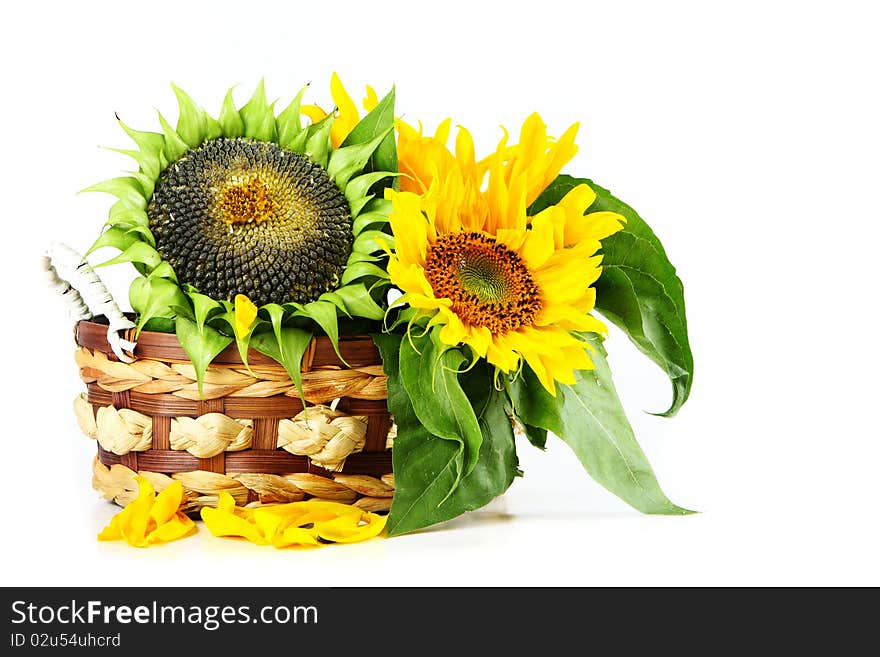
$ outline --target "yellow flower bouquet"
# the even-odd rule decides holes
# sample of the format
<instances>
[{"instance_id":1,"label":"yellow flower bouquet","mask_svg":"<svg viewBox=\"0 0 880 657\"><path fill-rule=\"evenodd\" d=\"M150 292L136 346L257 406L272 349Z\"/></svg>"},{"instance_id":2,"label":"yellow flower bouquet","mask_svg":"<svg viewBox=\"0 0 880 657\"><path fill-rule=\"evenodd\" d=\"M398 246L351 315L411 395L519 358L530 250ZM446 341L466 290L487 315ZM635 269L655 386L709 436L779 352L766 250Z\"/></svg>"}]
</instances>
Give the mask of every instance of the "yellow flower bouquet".
<instances>
[{"instance_id":1,"label":"yellow flower bouquet","mask_svg":"<svg viewBox=\"0 0 880 657\"><path fill-rule=\"evenodd\" d=\"M261 84L241 108L228 92L216 119L175 86L180 112L175 126L159 115L160 132L142 132L120 123L135 143L136 172L89 188L116 196L106 227L86 255L108 247L119 253L101 265L130 263L137 272L128 292L131 312L119 311L89 264L57 246L46 262L52 280L87 326L78 331L78 361L90 391L76 402L81 427L100 443L94 481L105 497L140 507L108 528L105 538L132 534L141 545L189 532L184 513L199 509L212 532L279 546L355 540L385 531L390 535L412 532L480 507L505 491L519 474L515 434L543 449L550 433L567 442L593 479L644 513L687 514L666 497L635 438L615 392L603 345L607 319L668 374L673 387L672 415L687 401L693 373L681 283L658 238L634 210L594 182L562 173L576 152L577 124L553 138L538 113L526 118L517 136L505 133L493 152L478 156L471 133L445 120L432 134L396 118L394 89L381 98L369 87L361 111L334 74L330 84L334 111L303 103L305 88L279 113Z\"/></svg>"}]
</instances>

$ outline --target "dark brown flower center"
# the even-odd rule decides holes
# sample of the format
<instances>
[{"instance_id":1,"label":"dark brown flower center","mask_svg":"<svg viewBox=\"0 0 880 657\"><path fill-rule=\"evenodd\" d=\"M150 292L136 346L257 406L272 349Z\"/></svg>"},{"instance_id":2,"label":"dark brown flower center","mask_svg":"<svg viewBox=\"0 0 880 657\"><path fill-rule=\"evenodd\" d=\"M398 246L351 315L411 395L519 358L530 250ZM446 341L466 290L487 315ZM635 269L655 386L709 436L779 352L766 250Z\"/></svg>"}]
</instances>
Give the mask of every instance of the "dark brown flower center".
<instances>
[{"instance_id":1,"label":"dark brown flower center","mask_svg":"<svg viewBox=\"0 0 880 657\"><path fill-rule=\"evenodd\" d=\"M427 250L426 275L436 297L452 299L452 309L466 325L488 328L492 334L502 334L533 322L541 307L540 294L529 270L519 255L490 236L472 232L462 232L443 235Z\"/></svg>"}]
</instances>

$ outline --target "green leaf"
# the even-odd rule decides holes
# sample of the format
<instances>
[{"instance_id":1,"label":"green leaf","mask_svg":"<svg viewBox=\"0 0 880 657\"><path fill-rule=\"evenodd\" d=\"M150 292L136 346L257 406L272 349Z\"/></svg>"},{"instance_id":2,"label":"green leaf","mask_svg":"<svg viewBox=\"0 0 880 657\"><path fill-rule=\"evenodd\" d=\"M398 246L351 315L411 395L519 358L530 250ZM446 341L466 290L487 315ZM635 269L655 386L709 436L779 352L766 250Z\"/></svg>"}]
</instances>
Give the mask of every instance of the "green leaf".
<instances>
[{"instance_id":1,"label":"green leaf","mask_svg":"<svg viewBox=\"0 0 880 657\"><path fill-rule=\"evenodd\" d=\"M233 97L233 88L230 88L227 93L224 99L219 117L219 122L223 136L232 138L242 136L245 131L244 123L238 110L236 109Z\"/></svg>"},{"instance_id":2,"label":"green leaf","mask_svg":"<svg viewBox=\"0 0 880 657\"><path fill-rule=\"evenodd\" d=\"M381 142L372 153L365 167L365 171L369 172L378 171L398 171L398 164L396 142L393 132L388 132L390 127L393 131L396 92L394 88L356 125L341 146L348 146L356 144L369 142L380 135L385 135Z\"/></svg>"},{"instance_id":3,"label":"green leaf","mask_svg":"<svg viewBox=\"0 0 880 657\"><path fill-rule=\"evenodd\" d=\"M615 391L602 343L597 336L586 334L585 338L594 346L595 352L591 356L596 369L576 372L578 382L572 386L557 384L557 397L550 396L529 367L524 368L521 376L512 384L511 393L517 415L526 424L553 432L571 447L589 474L600 484L640 511L651 514L681 515L693 513L672 503L661 490L651 467L637 442Z\"/></svg>"},{"instance_id":4,"label":"green leaf","mask_svg":"<svg viewBox=\"0 0 880 657\"><path fill-rule=\"evenodd\" d=\"M462 451L456 443L431 434L420 422L399 377L399 357L402 336L384 334L372 336L382 356L384 370L388 378L388 404L398 426L392 458L395 475L395 494L387 526L389 535L399 535L442 522L483 506L506 490L517 474L517 461L512 429L504 410L504 396L495 390L487 366L482 362L462 378L476 410L482 437L479 456L473 471L456 483L462 464Z\"/></svg>"},{"instance_id":5,"label":"green leaf","mask_svg":"<svg viewBox=\"0 0 880 657\"><path fill-rule=\"evenodd\" d=\"M264 81L261 79L250 100L239 111L244 124L244 136L261 141L273 141L275 137L275 121L273 104L268 103L265 91Z\"/></svg>"},{"instance_id":6,"label":"green leaf","mask_svg":"<svg viewBox=\"0 0 880 657\"><path fill-rule=\"evenodd\" d=\"M561 175L543 192L530 209L530 215L558 202L575 185L586 183L597 193L597 199L587 212L607 211L616 212L628 219L623 230L603 240L603 272L595 285L597 293L596 310L624 331L635 345L666 372L673 385L673 400L669 409L660 415L673 416L689 397L693 376L693 358L689 344L683 286L661 243L647 224L632 208L616 198L607 190L589 180Z\"/></svg>"},{"instance_id":7,"label":"green leaf","mask_svg":"<svg viewBox=\"0 0 880 657\"><path fill-rule=\"evenodd\" d=\"M200 145L206 138L208 131L207 113L201 107L197 105L187 93L173 83L170 83L178 102L179 115L176 132L189 146L194 148Z\"/></svg>"},{"instance_id":8,"label":"green leaf","mask_svg":"<svg viewBox=\"0 0 880 657\"><path fill-rule=\"evenodd\" d=\"M211 361L232 342L233 338L224 335L206 325L201 326L186 317L178 316L176 322L176 334L183 349L193 364L197 377L198 389L201 397L203 393L203 385L204 375Z\"/></svg>"},{"instance_id":9,"label":"green leaf","mask_svg":"<svg viewBox=\"0 0 880 657\"><path fill-rule=\"evenodd\" d=\"M535 427L527 424L522 424L526 436L530 443L536 447L542 450L546 449L547 430L539 427Z\"/></svg>"},{"instance_id":10,"label":"green leaf","mask_svg":"<svg viewBox=\"0 0 880 657\"><path fill-rule=\"evenodd\" d=\"M431 434L456 443L462 448L463 470L457 475L462 476L472 473L478 458L482 436L474 410L459 381L459 372L464 369L467 359L460 350L443 345L438 338L440 330L436 329L420 337L413 335L408 339L402 341L400 353L400 379L408 396L413 402L418 419Z\"/></svg>"},{"instance_id":11,"label":"green leaf","mask_svg":"<svg viewBox=\"0 0 880 657\"><path fill-rule=\"evenodd\" d=\"M280 363L285 369L302 396L302 380L301 365L303 356L313 337L310 332L300 328L280 326L280 316L277 323L273 315L273 331L254 334L251 338L250 347Z\"/></svg>"},{"instance_id":12,"label":"green leaf","mask_svg":"<svg viewBox=\"0 0 880 657\"><path fill-rule=\"evenodd\" d=\"M340 189L344 189L352 175L358 171L364 170L371 157L382 141L394 132L392 126L366 143L356 143L333 150L330 156L329 162L326 167L329 177L334 180Z\"/></svg>"}]
</instances>

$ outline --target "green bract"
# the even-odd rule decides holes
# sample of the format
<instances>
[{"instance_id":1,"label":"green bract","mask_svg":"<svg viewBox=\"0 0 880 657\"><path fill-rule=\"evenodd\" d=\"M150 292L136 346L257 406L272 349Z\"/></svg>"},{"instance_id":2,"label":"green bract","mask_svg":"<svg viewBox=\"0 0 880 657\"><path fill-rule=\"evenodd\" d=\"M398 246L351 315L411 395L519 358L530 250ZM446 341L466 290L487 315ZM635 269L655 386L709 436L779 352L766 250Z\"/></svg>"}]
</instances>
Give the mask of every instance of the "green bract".
<instances>
[{"instance_id":1,"label":"green bract","mask_svg":"<svg viewBox=\"0 0 880 657\"><path fill-rule=\"evenodd\" d=\"M172 85L180 109L176 127L159 114L160 132L142 132L119 122L138 148L120 151L136 160L137 170L86 189L115 195L105 230L88 251L111 246L121 253L101 265L131 262L140 274L130 285L130 302L137 315L137 329L175 331L201 382L210 361L235 340L244 360L249 346L282 362L294 382L300 383L300 361L311 337L318 332L328 335L338 353L339 329L376 327L386 311L381 304L388 281L378 240L394 243L385 230L390 206L377 192L398 174L393 134L394 96L393 90L354 128L340 148L331 144L332 115L312 124L302 124L301 103L305 88L277 115L261 81L247 103L238 109L229 90L215 119L179 88ZM236 319L241 294L259 305L257 317L245 327Z\"/></svg>"}]
</instances>

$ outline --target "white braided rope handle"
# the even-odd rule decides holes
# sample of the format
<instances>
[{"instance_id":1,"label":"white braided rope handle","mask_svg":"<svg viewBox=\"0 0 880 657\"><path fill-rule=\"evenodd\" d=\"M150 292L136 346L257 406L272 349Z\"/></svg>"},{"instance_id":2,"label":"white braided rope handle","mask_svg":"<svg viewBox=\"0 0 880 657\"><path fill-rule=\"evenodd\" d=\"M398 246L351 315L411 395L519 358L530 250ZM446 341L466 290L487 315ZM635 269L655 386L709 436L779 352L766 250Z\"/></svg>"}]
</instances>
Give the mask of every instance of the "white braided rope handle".
<instances>
[{"instance_id":1,"label":"white braided rope handle","mask_svg":"<svg viewBox=\"0 0 880 657\"><path fill-rule=\"evenodd\" d=\"M59 242L53 242L47 249L42 262L48 285L64 299L68 306L70 313L75 320L90 319L97 315L105 315L109 322L107 333L107 339L114 353L121 362L130 363L136 360L130 355L137 343L122 338L122 332L135 327L135 324L126 318L98 275L79 253Z\"/></svg>"}]
</instances>

